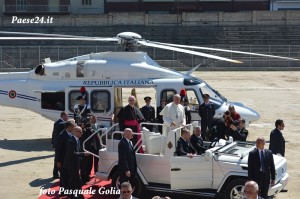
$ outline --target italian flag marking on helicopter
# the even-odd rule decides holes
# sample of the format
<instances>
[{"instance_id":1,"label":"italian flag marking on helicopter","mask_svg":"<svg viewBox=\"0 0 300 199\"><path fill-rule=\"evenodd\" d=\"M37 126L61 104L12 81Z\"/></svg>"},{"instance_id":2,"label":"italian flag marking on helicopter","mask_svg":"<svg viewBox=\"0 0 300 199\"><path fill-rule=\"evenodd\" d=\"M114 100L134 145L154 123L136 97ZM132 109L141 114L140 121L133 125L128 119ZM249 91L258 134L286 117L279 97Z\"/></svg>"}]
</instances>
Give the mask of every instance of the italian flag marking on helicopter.
<instances>
[{"instance_id":1,"label":"italian flag marking on helicopter","mask_svg":"<svg viewBox=\"0 0 300 199\"><path fill-rule=\"evenodd\" d=\"M9 91L9 94L8 94L11 99L14 99L17 95L16 91L14 90Z\"/></svg>"}]
</instances>

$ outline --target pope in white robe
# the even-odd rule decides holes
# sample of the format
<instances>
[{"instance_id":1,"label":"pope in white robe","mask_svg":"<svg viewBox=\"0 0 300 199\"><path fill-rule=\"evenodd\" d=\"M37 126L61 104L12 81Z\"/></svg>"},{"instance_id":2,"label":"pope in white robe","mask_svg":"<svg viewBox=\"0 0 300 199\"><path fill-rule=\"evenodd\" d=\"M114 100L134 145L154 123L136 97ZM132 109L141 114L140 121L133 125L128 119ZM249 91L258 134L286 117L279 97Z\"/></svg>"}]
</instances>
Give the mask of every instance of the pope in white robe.
<instances>
[{"instance_id":1,"label":"pope in white robe","mask_svg":"<svg viewBox=\"0 0 300 199\"><path fill-rule=\"evenodd\" d=\"M167 136L168 132L171 130L176 129L182 126L185 126L186 124L186 119L184 107L180 104L180 95L176 94L173 98L173 102L166 105L160 113L163 117L163 122L164 120L163 127L163 136Z\"/></svg>"}]
</instances>

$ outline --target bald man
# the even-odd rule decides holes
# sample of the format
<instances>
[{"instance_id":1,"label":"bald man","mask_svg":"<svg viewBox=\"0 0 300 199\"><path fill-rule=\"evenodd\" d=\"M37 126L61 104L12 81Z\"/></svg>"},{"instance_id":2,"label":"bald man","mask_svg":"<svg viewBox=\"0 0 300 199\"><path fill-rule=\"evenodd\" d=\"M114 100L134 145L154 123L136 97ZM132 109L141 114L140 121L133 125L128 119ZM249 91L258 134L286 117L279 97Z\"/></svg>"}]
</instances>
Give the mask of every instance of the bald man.
<instances>
[{"instance_id":1,"label":"bald man","mask_svg":"<svg viewBox=\"0 0 300 199\"><path fill-rule=\"evenodd\" d=\"M126 128L129 128L134 132L140 133L140 127L139 123L143 121L144 119L143 115L142 114L138 108L134 106L136 100L134 96L130 96L128 99L128 105L122 108L119 112L117 116L119 120L120 128L121 132L122 131ZM134 146L137 142L137 140L141 137L135 135L132 141Z\"/></svg>"},{"instance_id":2,"label":"bald man","mask_svg":"<svg viewBox=\"0 0 300 199\"><path fill-rule=\"evenodd\" d=\"M123 137L120 141L118 147L118 166L120 177L120 185L124 182L130 182L133 188L135 187L136 183L137 166L135 150L134 149L131 141L130 141L133 137L133 133L131 129L130 128L126 128L123 133Z\"/></svg>"},{"instance_id":3,"label":"bald man","mask_svg":"<svg viewBox=\"0 0 300 199\"><path fill-rule=\"evenodd\" d=\"M270 178L271 180L271 186L274 186L275 180L275 168L273 156L272 152L270 150L264 149L265 144L265 140L264 137L259 137L256 141L256 148L252 151L249 153L248 162L248 176L249 180L255 181L259 186L260 190L260 196L263 198L267 199L268 197L268 193L270 182Z\"/></svg>"},{"instance_id":4,"label":"bald man","mask_svg":"<svg viewBox=\"0 0 300 199\"><path fill-rule=\"evenodd\" d=\"M246 182L244 189L244 193L245 199L263 199L263 198L258 196L259 191L259 187L257 183L254 181L250 181Z\"/></svg>"},{"instance_id":5,"label":"bald man","mask_svg":"<svg viewBox=\"0 0 300 199\"><path fill-rule=\"evenodd\" d=\"M164 120L163 127L163 135L166 137L169 131L180 127L186 125L186 119L184 107L180 104L180 100L181 98L179 94L175 94L173 97L173 102L166 105L160 113L163 117L163 122Z\"/></svg>"}]
</instances>

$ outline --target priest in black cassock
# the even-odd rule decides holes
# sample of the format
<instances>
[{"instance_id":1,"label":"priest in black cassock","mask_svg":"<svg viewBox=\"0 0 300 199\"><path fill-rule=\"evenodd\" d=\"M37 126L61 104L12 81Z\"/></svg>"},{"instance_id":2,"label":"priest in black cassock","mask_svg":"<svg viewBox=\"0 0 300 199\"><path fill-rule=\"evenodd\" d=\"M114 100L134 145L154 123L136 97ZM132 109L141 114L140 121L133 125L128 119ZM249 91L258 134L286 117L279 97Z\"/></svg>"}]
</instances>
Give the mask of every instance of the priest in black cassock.
<instances>
[{"instance_id":1,"label":"priest in black cassock","mask_svg":"<svg viewBox=\"0 0 300 199\"><path fill-rule=\"evenodd\" d=\"M128 128L132 129L133 132L140 133L140 122L144 121L144 118L142 114L138 108L134 106L135 100L136 100L134 96L130 96L128 99L128 105L122 108L121 109L118 114L117 116L119 121L120 129L122 131L126 128ZM141 137L140 135L134 135L132 140L133 146L134 146ZM142 148L140 148L139 152L143 152ZM140 146L141 142L141 140L139 143Z\"/></svg>"}]
</instances>

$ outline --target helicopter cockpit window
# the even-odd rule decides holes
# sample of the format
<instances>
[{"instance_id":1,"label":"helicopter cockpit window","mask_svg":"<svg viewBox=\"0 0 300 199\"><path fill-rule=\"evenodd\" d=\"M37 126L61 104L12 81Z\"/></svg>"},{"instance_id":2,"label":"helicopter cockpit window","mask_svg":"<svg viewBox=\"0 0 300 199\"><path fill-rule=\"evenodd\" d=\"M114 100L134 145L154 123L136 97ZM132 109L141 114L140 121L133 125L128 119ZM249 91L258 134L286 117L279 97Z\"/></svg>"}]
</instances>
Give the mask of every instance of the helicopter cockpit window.
<instances>
[{"instance_id":1,"label":"helicopter cockpit window","mask_svg":"<svg viewBox=\"0 0 300 199\"><path fill-rule=\"evenodd\" d=\"M74 91L70 91L69 96L69 109L72 113L74 110L75 103L76 104L78 103L78 99L77 101L76 98L82 95L79 90L72 90ZM87 101L88 103L88 100Z\"/></svg>"},{"instance_id":2,"label":"helicopter cockpit window","mask_svg":"<svg viewBox=\"0 0 300 199\"><path fill-rule=\"evenodd\" d=\"M173 101L173 97L176 93L177 92L173 89L164 89L161 93L161 99L163 98L167 100L167 103L169 103Z\"/></svg>"},{"instance_id":3,"label":"helicopter cockpit window","mask_svg":"<svg viewBox=\"0 0 300 199\"><path fill-rule=\"evenodd\" d=\"M98 91L93 91L91 94L92 98L91 99L91 107L93 112L108 112L110 109L110 93L108 91L100 90L96 90Z\"/></svg>"}]
</instances>

